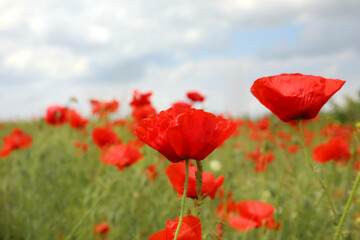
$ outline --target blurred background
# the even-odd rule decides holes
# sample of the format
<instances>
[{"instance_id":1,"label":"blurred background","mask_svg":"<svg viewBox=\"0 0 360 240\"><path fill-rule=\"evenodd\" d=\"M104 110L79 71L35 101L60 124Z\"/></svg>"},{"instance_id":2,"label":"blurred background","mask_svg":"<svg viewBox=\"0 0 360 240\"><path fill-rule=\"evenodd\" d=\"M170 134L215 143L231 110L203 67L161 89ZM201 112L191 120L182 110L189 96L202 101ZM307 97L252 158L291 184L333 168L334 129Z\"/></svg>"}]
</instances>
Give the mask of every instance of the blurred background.
<instances>
[{"instance_id":1,"label":"blurred background","mask_svg":"<svg viewBox=\"0 0 360 240\"><path fill-rule=\"evenodd\" d=\"M340 104L344 95L354 96L360 88L360 0L294 0L288 1L272 0L200 0L196 1L184 0L165 1L161 0L104 1L86 0L81 1L31 0L1 0L0 5L0 121L43 117L46 107L51 104L67 104L72 96L78 99L76 107L82 114L90 114L89 99L111 100L116 99L120 101L120 115L129 114L129 104L134 89L153 92L152 103L159 110L168 108L174 101L186 99L186 91L197 90L206 96L205 108L209 111L251 116L269 111L250 94L250 87L257 78L283 73L302 73L346 80L346 84L332 99Z\"/></svg>"}]
</instances>

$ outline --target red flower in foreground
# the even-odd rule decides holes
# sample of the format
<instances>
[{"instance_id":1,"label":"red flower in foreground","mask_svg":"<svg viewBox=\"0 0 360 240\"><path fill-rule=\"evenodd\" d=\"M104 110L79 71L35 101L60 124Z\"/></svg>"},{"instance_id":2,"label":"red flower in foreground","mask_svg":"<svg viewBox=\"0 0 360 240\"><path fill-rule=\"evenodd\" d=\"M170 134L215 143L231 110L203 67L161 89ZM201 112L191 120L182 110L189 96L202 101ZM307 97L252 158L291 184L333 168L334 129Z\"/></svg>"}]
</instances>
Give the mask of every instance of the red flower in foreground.
<instances>
[{"instance_id":1,"label":"red flower in foreground","mask_svg":"<svg viewBox=\"0 0 360 240\"><path fill-rule=\"evenodd\" d=\"M164 155L167 159L173 162L177 162L186 159L202 160L206 157L226 140L236 129L236 125L233 121L225 119L221 117L217 117L213 114L196 109L186 109L179 107L173 107L161 112L158 115L142 120L134 132L141 140Z\"/></svg>"},{"instance_id":2,"label":"red flower in foreground","mask_svg":"<svg viewBox=\"0 0 360 240\"><path fill-rule=\"evenodd\" d=\"M103 222L103 223L96 224L93 229L94 235L99 235L99 237L101 240L105 240L107 237L108 232L112 229L109 227L107 222Z\"/></svg>"},{"instance_id":3,"label":"red flower in foreground","mask_svg":"<svg viewBox=\"0 0 360 240\"><path fill-rule=\"evenodd\" d=\"M121 141L118 137L115 132L114 132L108 127L97 127L99 128L94 128L92 134L93 141L98 147L102 148L102 149L118 143L121 143Z\"/></svg>"},{"instance_id":4,"label":"red flower in foreground","mask_svg":"<svg viewBox=\"0 0 360 240\"><path fill-rule=\"evenodd\" d=\"M228 217L229 225L233 228L240 231L248 231L256 227L261 227L264 223L267 228L271 229L280 230L280 223L275 223L275 219L271 215L275 212L275 208L270 204L258 201L242 201L237 203Z\"/></svg>"},{"instance_id":5,"label":"red flower in foreground","mask_svg":"<svg viewBox=\"0 0 360 240\"><path fill-rule=\"evenodd\" d=\"M202 239L201 234L201 223L199 219L191 215L188 215L183 217L182 225L181 223L179 234L177 239L180 240L200 240ZM175 235L176 229L180 218L176 218L174 221L168 220L166 224L166 228L163 230L159 232L152 234L148 240L173 240Z\"/></svg>"},{"instance_id":6,"label":"red flower in foreground","mask_svg":"<svg viewBox=\"0 0 360 240\"><path fill-rule=\"evenodd\" d=\"M185 176L186 178L185 167L185 162L184 161L177 163L173 163L168 166L166 170L166 173L173 188L182 196L184 190ZM219 176L216 180L214 175L208 172L203 172L202 177L202 187L201 192L203 197L210 196L211 199L214 199L217 191L222 185L224 182L224 176ZM197 198L197 191L196 178L195 173L197 169L192 163L189 167L189 180L187 193L187 197L192 198Z\"/></svg>"},{"instance_id":7,"label":"red flower in foreground","mask_svg":"<svg viewBox=\"0 0 360 240\"><path fill-rule=\"evenodd\" d=\"M73 128L77 129L81 129L85 128L88 122L88 120L81 117L81 116L76 110L72 109L67 111L67 119L69 123L69 125Z\"/></svg>"},{"instance_id":8,"label":"red flower in foreground","mask_svg":"<svg viewBox=\"0 0 360 240\"><path fill-rule=\"evenodd\" d=\"M251 88L252 94L265 106L283 121L288 122L295 119L310 119L315 118L322 107L343 85L345 81L334 79L326 79L320 76L304 75L298 73L294 74L282 74L274 76L260 78L256 80Z\"/></svg>"},{"instance_id":9,"label":"red flower in foreground","mask_svg":"<svg viewBox=\"0 0 360 240\"><path fill-rule=\"evenodd\" d=\"M139 160L143 158L143 155L135 148L131 146L127 145L121 145L121 144L113 147L109 149L105 155L100 157L102 161L106 164L110 164L115 166L120 170L118 171L123 171L125 167L129 167L135 163Z\"/></svg>"},{"instance_id":10,"label":"red flower in foreground","mask_svg":"<svg viewBox=\"0 0 360 240\"><path fill-rule=\"evenodd\" d=\"M4 142L4 143L0 151L0 157L5 157L9 155L13 150L19 149L26 148L30 147L32 143L32 139L30 135L23 133L21 129L15 128L14 128L12 132L7 136L3 138Z\"/></svg>"},{"instance_id":11,"label":"red flower in foreground","mask_svg":"<svg viewBox=\"0 0 360 240\"><path fill-rule=\"evenodd\" d=\"M314 149L313 154L313 160L323 163L328 161L333 160L336 162L340 162L342 161L347 162L350 158L351 156L349 143L343 139L339 137L332 137L327 143L323 144L321 144Z\"/></svg>"},{"instance_id":12,"label":"red flower in foreground","mask_svg":"<svg viewBox=\"0 0 360 240\"><path fill-rule=\"evenodd\" d=\"M190 91L192 92L189 92L188 91L187 96L191 101L196 102L203 102L205 100L205 96L201 95L200 93L195 91Z\"/></svg>"},{"instance_id":13,"label":"red flower in foreground","mask_svg":"<svg viewBox=\"0 0 360 240\"><path fill-rule=\"evenodd\" d=\"M53 105L48 107L46 112L45 121L49 124L55 126L64 124L67 120L67 109L64 107L56 105Z\"/></svg>"}]
</instances>

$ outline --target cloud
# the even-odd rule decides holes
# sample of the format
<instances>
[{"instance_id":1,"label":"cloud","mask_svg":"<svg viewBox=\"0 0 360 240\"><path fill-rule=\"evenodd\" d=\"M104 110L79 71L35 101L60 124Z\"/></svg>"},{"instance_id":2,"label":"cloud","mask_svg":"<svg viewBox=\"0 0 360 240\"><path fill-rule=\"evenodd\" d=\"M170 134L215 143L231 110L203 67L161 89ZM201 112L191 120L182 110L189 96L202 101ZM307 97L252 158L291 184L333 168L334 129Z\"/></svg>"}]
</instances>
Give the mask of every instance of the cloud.
<instances>
[{"instance_id":1,"label":"cloud","mask_svg":"<svg viewBox=\"0 0 360 240\"><path fill-rule=\"evenodd\" d=\"M75 56L69 52L61 49L50 47L43 46L45 47L41 47L33 49L21 49L7 56L4 60L4 64L5 68L12 69L18 72L25 72L30 69L38 71L49 77L54 78L65 78L71 76L76 76L81 74L86 71L87 61L83 58Z\"/></svg>"},{"instance_id":2,"label":"cloud","mask_svg":"<svg viewBox=\"0 0 360 240\"><path fill-rule=\"evenodd\" d=\"M254 101L249 91L252 81L259 77L288 72L298 72L348 80L350 87L344 86L344 93L360 87L358 83L360 56L359 52L360 28L355 23L360 21L360 2L349 0L294 0L290 1L276 0L222 0L174 1L170 3L158 0L110 1L85 1L56 0L43 1L35 0L18 2L3 0L0 4L0 94L13 100L15 108L7 113L0 113L0 118L20 110L22 105L32 99L33 104L44 108L47 102L63 104L70 95L78 95L84 101L89 97L106 97L110 95L126 101L131 98L131 89L136 88L143 90L154 90L154 101L159 109L167 108L173 101L184 99L186 90L199 90L208 96L207 105L209 110L220 112L227 111L235 114L246 113L256 114L262 107ZM19 87L23 83L27 88Z\"/></svg>"}]
</instances>

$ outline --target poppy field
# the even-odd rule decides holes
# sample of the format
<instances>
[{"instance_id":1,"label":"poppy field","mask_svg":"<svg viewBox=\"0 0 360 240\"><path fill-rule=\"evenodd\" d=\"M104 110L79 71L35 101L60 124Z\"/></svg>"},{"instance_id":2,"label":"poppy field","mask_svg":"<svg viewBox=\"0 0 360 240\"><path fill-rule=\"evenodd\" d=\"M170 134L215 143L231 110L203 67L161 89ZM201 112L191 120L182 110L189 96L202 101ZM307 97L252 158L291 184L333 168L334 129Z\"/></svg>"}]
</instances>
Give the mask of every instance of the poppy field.
<instances>
[{"instance_id":1,"label":"poppy field","mask_svg":"<svg viewBox=\"0 0 360 240\"><path fill-rule=\"evenodd\" d=\"M39 120L1 123L0 128L0 204L0 240L25 239L112 239L189 240L212 239L244 240L347 239L360 239L360 200L357 190L359 184L360 156L359 127L355 124L360 119L354 119L350 122L339 121L335 115L320 111L324 105L344 85L346 81L299 74L283 74L257 79L249 90L269 111L267 115L257 119L209 113L205 108L207 96L197 91L188 92L184 100L169 104L169 109L157 110L151 103L152 92L140 92L134 89L132 102L120 103L116 100L107 101L91 99L92 116L81 116L77 110L75 100L66 106L50 105ZM114 118L113 114L129 103L132 109L131 114L125 118Z\"/></svg>"}]
</instances>

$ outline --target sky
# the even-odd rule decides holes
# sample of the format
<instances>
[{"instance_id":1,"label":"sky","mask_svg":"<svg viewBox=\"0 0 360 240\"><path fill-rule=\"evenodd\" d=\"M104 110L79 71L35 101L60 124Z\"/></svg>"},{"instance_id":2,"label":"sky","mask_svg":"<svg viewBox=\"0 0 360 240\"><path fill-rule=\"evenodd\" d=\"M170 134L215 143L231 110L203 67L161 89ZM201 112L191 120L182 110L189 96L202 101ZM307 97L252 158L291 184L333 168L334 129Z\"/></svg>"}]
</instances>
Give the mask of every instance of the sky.
<instances>
[{"instance_id":1,"label":"sky","mask_svg":"<svg viewBox=\"0 0 360 240\"><path fill-rule=\"evenodd\" d=\"M76 0L1 0L0 5L0 120L16 120L42 117L50 104L67 105L72 96L79 100L71 105L85 115L90 113L89 99L110 100L116 99L120 101L120 114L127 114L134 89L153 92L152 101L157 110L167 109L173 102L186 99L186 91L196 90L207 96L204 106L207 110L218 113L227 113L237 116L249 115L253 116L270 112L250 94L250 86L257 78L285 73L303 73L348 81L343 88L332 98L340 103L345 95L354 95L360 88L360 1L354 0L220 0L150 0Z\"/></svg>"}]
</instances>

